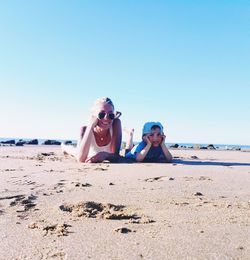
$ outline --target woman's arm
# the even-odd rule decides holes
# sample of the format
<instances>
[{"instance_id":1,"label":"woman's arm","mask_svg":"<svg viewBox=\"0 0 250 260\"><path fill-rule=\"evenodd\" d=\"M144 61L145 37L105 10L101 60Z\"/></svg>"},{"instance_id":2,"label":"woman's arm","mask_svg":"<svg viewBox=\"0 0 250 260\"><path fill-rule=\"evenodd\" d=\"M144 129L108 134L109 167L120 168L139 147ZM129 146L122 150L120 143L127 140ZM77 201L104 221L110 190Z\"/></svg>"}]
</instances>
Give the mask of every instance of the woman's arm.
<instances>
[{"instance_id":1,"label":"woman's arm","mask_svg":"<svg viewBox=\"0 0 250 260\"><path fill-rule=\"evenodd\" d=\"M107 160L111 162L115 162L119 159L119 155L111 153L105 152L98 152L97 154L85 160L86 163L91 163L104 162L102 161Z\"/></svg>"},{"instance_id":2,"label":"woman's arm","mask_svg":"<svg viewBox=\"0 0 250 260\"><path fill-rule=\"evenodd\" d=\"M111 142L111 154L114 154L119 155L120 149L121 148L122 134L121 122L120 119L116 118L118 119L114 119L112 126L113 128L113 132Z\"/></svg>"},{"instance_id":3,"label":"woman's arm","mask_svg":"<svg viewBox=\"0 0 250 260\"><path fill-rule=\"evenodd\" d=\"M97 124L98 120L97 118L92 118L92 120L90 124L85 128L82 130L84 131L83 136L79 143L78 152L77 160L80 162L85 162L85 159L86 161L88 155L91 142L92 134L94 128Z\"/></svg>"}]
</instances>

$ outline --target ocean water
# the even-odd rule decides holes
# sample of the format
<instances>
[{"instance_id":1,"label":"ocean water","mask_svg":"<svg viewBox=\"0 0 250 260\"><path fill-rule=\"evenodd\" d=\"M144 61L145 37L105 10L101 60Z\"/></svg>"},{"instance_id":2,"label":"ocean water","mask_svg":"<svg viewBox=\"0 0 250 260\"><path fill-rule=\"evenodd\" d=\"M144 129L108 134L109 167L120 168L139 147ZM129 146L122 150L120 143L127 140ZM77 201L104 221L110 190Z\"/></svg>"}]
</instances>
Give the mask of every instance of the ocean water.
<instances>
[{"instance_id":1,"label":"ocean water","mask_svg":"<svg viewBox=\"0 0 250 260\"><path fill-rule=\"evenodd\" d=\"M232 150L230 149L235 149L239 148L245 150L250 150L250 145L234 144L213 144L215 148L220 149L227 149ZM190 148L191 147L197 147L197 146L201 147L205 147L209 145L211 143L199 143L201 144L193 143L177 143L179 146L180 147ZM14 140L16 142L21 139L25 141L33 140L30 138L31 139L23 138L0 138L0 143L1 141ZM77 143L77 140L69 139L54 139L54 140L62 142L68 141L72 141L72 143ZM49 140L47 139L38 139L38 143L41 144L46 140ZM172 145L177 144L175 143L166 143L166 144L168 147ZM139 142L135 142L135 144L137 143Z\"/></svg>"}]
</instances>

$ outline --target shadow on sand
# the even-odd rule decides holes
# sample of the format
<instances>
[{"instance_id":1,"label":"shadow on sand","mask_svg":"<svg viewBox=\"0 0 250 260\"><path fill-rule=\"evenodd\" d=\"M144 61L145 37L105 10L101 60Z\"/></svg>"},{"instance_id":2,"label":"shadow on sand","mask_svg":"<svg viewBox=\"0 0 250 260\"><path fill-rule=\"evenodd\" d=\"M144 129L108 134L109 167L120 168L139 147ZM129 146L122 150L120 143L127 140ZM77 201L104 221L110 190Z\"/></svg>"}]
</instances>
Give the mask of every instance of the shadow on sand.
<instances>
[{"instance_id":1,"label":"shadow on sand","mask_svg":"<svg viewBox=\"0 0 250 260\"><path fill-rule=\"evenodd\" d=\"M220 162L202 161L188 161L179 159L175 159L171 162L174 164L192 165L193 166L250 166L250 163L246 163L228 162Z\"/></svg>"}]
</instances>

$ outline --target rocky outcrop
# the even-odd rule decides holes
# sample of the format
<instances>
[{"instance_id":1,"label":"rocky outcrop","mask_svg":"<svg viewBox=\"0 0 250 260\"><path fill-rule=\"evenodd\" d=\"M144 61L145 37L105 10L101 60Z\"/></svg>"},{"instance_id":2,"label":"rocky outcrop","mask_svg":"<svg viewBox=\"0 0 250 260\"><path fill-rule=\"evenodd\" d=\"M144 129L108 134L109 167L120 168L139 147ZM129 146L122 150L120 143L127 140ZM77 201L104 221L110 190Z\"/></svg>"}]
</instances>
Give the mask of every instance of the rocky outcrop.
<instances>
[{"instance_id":1,"label":"rocky outcrop","mask_svg":"<svg viewBox=\"0 0 250 260\"><path fill-rule=\"evenodd\" d=\"M216 149L213 144L209 144L207 147L207 149L214 150Z\"/></svg>"},{"instance_id":2,"label":"rocky outcrop","mask_svg":"<svg viewBox=\"0 0 250 260\"><path fill-rule=\"evenodd\" d=\"M26 142L21 139L17 141L16 146L23 146Z\"/></svg>"},{"instance_id":3,"label":"rocky outcrop","mask_svg":"<svg viewBox=\"0 0 250 260\"><path fill-rule=\"evenodd\" d=\"M34 140L26 141L26 144L31 145L38 145L38 139L32 139Z\"/></svg>"},{"instance_id":4,"label":"rocky outcrop","mask_svg":"<svg viewBox=\"0 0 250 260\"><path fill-rule=\"evenodd\" d=\"M25 141L21 139L16 143L16 146L22 146L26 144L29 145L38 145L38 139L34 139L29 141Z\"/></svg>"},{"instance_id":5,"label":"rocky outcrop","mask_svg":"<svg viewBox=\"0 0 250 260\"><path fill-rule=\"evenodd\" d=\"M43 142L42 145L61 145L61 142L54 140L47 140Z\"/></svg>"},{"instance_id":6,"label":"rocky outcrop","mask_svg":"<svg viewBox=\"0 0 250 260\"><path fill-rule=\"evenodd\" d=\"M15 144L15 140L13 138L12 140L2 141L0 143L3 144Z\"/></svg>"},{"instance_id":7,"label":"rocky outcrop","mask_svg":"<svg viewBox=\"0 0 250 260\"><path fill-rule=\"evenodd\" d=\"M170 148L178 148L180 146L177 144L173 144L175 145L171 145Z\"/></svg>"}]
</instances>

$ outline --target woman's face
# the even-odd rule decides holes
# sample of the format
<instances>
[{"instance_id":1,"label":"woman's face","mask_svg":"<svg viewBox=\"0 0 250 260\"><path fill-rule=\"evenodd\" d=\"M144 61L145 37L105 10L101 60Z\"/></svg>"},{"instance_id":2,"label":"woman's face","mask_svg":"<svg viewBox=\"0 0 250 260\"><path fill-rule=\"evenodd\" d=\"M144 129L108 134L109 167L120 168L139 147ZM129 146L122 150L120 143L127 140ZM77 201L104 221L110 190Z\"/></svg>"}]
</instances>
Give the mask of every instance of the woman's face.
<instances>
[{"instance_id":1,"label":"woman's face","mask_svg":"<svg viewBox=\"0 0 250 260\"><path fill-rule=\"evenodd\" d=\"M100 128L104 129L108 129L112 126L114 115L114 110L113 106L107 103L101 103L96 111L97 113L98 120L98 124L97 124Z\"/></svg>"}]
</instances>

